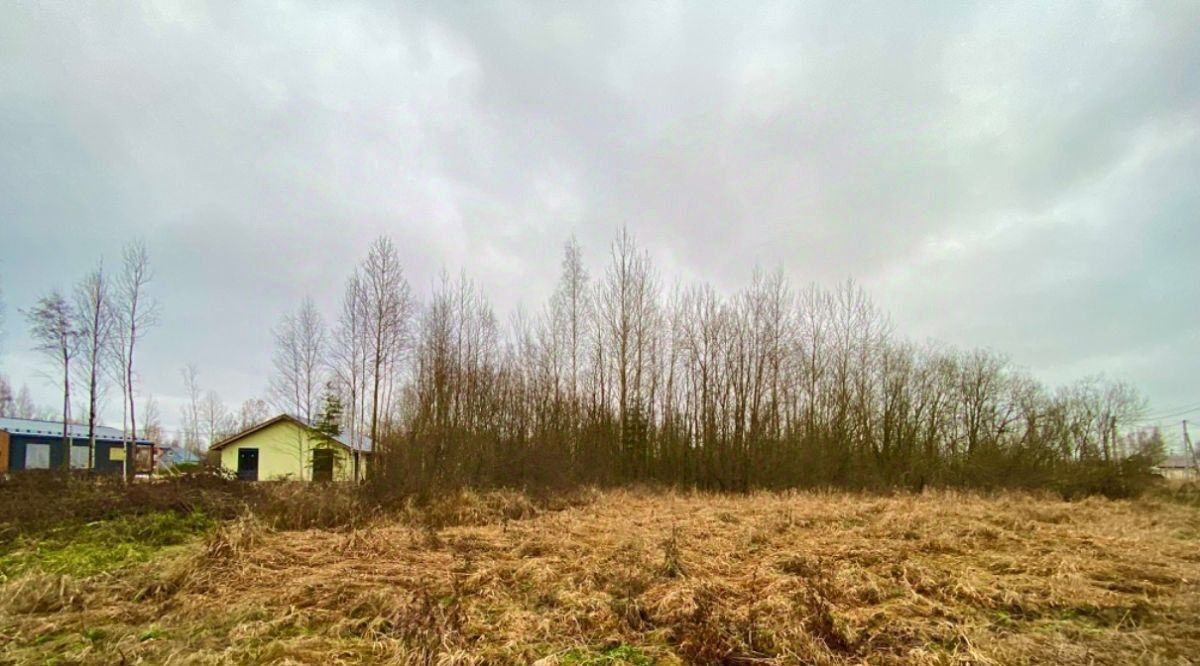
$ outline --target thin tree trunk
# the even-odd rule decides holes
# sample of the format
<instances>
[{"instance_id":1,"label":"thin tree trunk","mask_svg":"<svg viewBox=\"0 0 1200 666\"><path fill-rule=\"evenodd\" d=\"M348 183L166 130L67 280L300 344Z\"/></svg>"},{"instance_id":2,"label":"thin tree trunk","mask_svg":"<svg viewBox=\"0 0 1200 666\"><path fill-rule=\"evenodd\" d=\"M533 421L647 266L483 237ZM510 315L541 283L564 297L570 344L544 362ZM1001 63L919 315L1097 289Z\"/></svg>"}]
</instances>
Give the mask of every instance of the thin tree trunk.
<instances>
[{"instance_id":1,"label":"thin tree trunk","mask_svg":"<svg viewBox=\"0 0 1200 666\"><path fill-rule=\"evenodd\" d=\"M96 423L97 401L97 363L93 361L91 367L89 375L90 379L89 413L88 424L88 445L87 468L90 472L94 466L94 453L96 442L95 431Z\"/></svg>"},{"instance_id":2,"label":"thin tree trunk","mask_svg":"<svg viewBox=\"0 0 1200 666\"><path fill-rule=\"evenodd\" d=\"M63 356L64 378L64 396L63 417L62 421L63 427L62 440L65 454L63 464L65 470L71 470L71 453L72 439L69 434L70 396L70 385L69 360L68 356L65 352Z\"/></svg>"}]
</instances>

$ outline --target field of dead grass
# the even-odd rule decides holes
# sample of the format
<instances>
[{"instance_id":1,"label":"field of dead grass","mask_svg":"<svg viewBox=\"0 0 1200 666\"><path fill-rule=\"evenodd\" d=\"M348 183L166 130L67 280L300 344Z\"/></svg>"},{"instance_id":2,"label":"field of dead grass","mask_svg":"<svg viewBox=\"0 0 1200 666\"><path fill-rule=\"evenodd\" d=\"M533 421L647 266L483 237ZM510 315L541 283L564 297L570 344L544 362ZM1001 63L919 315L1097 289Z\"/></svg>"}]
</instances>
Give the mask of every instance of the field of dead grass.
<instances>
[{"instance_id":1,"label":"field of dead grass","mask_svg":"<svg viewBox=\"0 0 1200 666\"><path fill-rule=\"evenodd\" d=\"M621 664L1185 664L1200 661L1200 509L1152 500L1067 502L1023 494L984 495L947 492L891 496L821 493L720 495L647 491L596 492L590 501L549 508L532 506L518 495L465 495L441 516L382 517L357 528L273 531L251 517L229 522L188 548L120 573L81 578L31 573L8 582L0 592L0 662L22 663Z\"/></svg>"}]
</instances>

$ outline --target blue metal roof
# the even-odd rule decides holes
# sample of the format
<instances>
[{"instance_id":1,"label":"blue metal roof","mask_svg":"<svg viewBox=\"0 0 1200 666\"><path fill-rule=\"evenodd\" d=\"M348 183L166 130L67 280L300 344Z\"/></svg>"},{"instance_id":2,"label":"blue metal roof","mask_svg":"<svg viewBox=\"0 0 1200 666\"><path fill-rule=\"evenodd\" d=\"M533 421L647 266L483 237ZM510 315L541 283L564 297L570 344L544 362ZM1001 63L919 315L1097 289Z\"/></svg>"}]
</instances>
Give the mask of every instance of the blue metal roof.
<instances>
[{"instance_id":1,"label":"blue metal roof","mask_svg":"<svg viewBox=\"0 0 1200 666\"><path fill-rule=\"evenodd\" d=\"M1196 462L1191 455L1169 455L1164 461L1156 466L1161 469L1176 468L1192 468L1196 467Z\"/></svg>"},{"instance_id":2,"label":"blue metal roof","mask_svg":"<svg viewBox=\"0 0 1200 666\"><path fill-rule=\"evenodd\" d=\"M26 435L63 438L63 426L61 422L41 420L0 417L0 430L6 431L11 435ZM99 425L94 428L97 441L119 442L124 440L124 435L120 429ZM88 426L79 424L68 424L68 437L73 439L86 441L88 437ZM138 437L137 442L141 444L152 444L150 440Z\"/></svg>"},{"instance_id":3,"label":"blue metal roof","mask_svg":"<svg viewBox=\"0 0 1200 666\"><path fill-rule=\"evenodd\" d=\"M373 451L372 442L371 437L364 435L357 435L352 439L347 433L343 433L334 438L351 449L369 453Z\"/></svg>"},{"instance_id":4,"label":"blue metal roof","mask_svg":"<svg viewBox=\"0 0 1200 666\"><path fill-rule=\"evenodd\" d=\"M184 463L193 463L202 461L202 457L181 446L166 445L158 448L159 453L157 458L161 462L170 462L175 464Z\"/></svg>"},{"instance_id":5,"label":"blue metal roof","mask_svg":"<svg viewBox=\"0 0 1200 666\"><path fill-rule=\"evenodd\" d=\"M357 435L352 438L348 433L343 432L332 438L350 449L368 453L372 452L372 441L370 437L366 435ZM313 428L316 428L317 423L292 414L287 414L292 418Z\"/></svg>"}]
</instances>

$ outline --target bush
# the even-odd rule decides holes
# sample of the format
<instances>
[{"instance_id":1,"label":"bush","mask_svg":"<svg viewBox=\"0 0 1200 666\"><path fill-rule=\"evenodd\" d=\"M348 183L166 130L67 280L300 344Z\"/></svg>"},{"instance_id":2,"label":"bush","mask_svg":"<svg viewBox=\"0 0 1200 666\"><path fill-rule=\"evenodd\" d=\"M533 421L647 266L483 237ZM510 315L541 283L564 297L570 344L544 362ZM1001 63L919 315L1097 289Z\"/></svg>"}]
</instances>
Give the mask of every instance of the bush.
<instances>
[{"instance_id":1,"label":"bush","mask_svg":"<svg viewBox=\"0 0 1200 666\"><path fill-rule=\"evenodd\" d=\"M1055 489L1066 499L1075 499L1093 495L1102 495L1109 498L1127 498L1139 496L1154 484L1156 478L1152 471L1155 460L1151 457L1138 454L1119 461L1085 460L1063 466L1054 484Z\"/></svg>"}]
</instances>

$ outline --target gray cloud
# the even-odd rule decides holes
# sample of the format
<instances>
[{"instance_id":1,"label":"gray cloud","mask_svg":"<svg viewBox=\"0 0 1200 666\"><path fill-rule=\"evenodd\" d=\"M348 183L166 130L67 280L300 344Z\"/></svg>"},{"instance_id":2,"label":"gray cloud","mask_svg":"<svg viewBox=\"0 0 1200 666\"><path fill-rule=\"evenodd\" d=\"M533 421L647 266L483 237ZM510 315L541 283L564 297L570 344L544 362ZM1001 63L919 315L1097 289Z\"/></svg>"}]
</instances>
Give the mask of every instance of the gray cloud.
<instances>
[{"instance_id":1,"label":"gray cloud","mask_svg":"<svg viewBox=\"0 0 1200 666\"><path fill-rule=\"evenodd\" d=\"M540 304L557 274L559 245L574 233L597 271L615 229L628 224L668 273L736 289L756 264L781 265L798 282L859 278L911 336L994 347L1053 382L1102 371L1138 382L1161 407L1199 402L1200 290L1194 268L1200 233L1200 7L1196 3L891 6L796 3L583 3L534 9L523 3L301 4L5 4L0 9L0 279L8 306L3 368L51 402L53 388L36 379L18 311L49 286L67 286L101 255L113 263L127 238L145 237L156 265L165 322L146 342L143 387L163 399L168 422L176 418L180 365L196 362L203 382L234 403L262 391L269 362L270 326L308 292L332 315L346 276L376 234L393 236L419 292L444 268L465 270L482 284L501 311Z\"/></svg>"}]
</instances>

